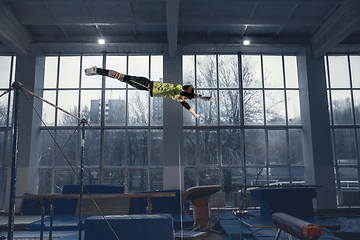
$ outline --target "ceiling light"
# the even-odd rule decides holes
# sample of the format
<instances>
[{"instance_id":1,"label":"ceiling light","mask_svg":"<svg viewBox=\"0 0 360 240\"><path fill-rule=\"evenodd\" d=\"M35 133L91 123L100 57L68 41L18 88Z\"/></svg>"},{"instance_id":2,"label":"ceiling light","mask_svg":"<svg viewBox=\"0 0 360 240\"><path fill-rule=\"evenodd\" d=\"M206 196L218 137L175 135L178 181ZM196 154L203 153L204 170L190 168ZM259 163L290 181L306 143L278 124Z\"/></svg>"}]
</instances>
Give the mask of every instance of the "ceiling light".
<instances>
[{"instance_id":1,"label":"ceiling light","mask_svg":"<svg viewBox=\"0 0 360 240\"><path fill-rule=\"evenodd\" d=\"M244 40L243 43L243 45L249 45L250 44L250 40Z\"/></svg>"},{"instance_id":2,"label":"ceiling light","mask_svg":"<svg viewBox=\"0 0 360 240\"><path fill-rule=\"evenodd\" d=\"M105 40L103 39L99 39L98 42L98 44L105 44Z\"/></svg>"}]
</instances>

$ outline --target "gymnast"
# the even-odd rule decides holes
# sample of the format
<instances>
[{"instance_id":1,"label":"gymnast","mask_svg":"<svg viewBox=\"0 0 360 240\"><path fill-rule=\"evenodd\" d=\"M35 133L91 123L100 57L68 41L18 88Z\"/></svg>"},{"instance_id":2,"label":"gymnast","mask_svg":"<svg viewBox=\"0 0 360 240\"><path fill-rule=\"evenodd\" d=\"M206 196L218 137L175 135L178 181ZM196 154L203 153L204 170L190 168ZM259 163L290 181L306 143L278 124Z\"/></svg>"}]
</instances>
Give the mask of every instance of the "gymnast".
<instances>
[{"instance_id":1,"label":"gymnast","mask_svg":"<svg viewBox=\"0 0 360 240\"><path fill-rule=\"evenodd\" d=\"M149 91L151 97L169 97L180 102L182 106L191 112L196 119L198 116L194 110L188 103L183 100L188 99L198 98L205 101L210 101L214 100L214 97L207 97L200 94L195 94L193 85L177 85L169 83L165 83L154 81L152 81L147 78L143 77L126 75L113 70L109 70L101 68L95 67L85 69L85 76L102 75L108 77L115 78L132 86L139 90Z\"/></svg>"}]
</instances>

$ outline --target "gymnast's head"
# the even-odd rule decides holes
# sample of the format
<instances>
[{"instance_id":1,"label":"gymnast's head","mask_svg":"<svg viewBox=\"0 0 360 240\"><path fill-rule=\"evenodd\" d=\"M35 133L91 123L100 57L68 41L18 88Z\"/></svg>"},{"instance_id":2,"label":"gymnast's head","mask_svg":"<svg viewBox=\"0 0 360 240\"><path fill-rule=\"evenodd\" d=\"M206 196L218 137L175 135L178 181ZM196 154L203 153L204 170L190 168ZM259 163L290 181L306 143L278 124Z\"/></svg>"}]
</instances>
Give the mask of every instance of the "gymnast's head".
<instances>
[{"instance_id":1,"label":"gymnast's head","mask_svg":"<svg viewBox=\"0 0 360 240\"><path fill-rule=\"evenodd\" d=\"M191 85L184 85L183 88L184 91L188 93L194 94L194 87Z\"/></svg>"}]
</instances>

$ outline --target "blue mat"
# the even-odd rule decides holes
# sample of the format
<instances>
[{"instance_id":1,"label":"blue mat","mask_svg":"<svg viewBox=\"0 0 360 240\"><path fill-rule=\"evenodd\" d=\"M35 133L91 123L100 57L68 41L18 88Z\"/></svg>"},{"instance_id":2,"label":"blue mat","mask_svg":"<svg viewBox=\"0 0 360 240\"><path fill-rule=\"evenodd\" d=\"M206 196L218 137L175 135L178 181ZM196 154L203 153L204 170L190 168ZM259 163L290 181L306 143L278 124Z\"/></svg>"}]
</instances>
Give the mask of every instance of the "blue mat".
<instances>
[{"instance_id":1,"label":"blue mat","mask_svg":"<svg viewBox=\"0 0 360 240\"><path fill-rule=\"evenodd\" d=\"M234 215L232 211L217 211L213 213L218 215L216 216L218 216L220 220L238 220L238 218L234 216Z\"/></svg>"},{"instance_id":2,"label":"blue mat","mask_svg":"<svg viewBox=\"0 0 360 240\"><path fill-rule=\"evenodd\" d=\"M235 240L239 240L240 238L240 227L239 220L220 220L220 228L227 237L228 239ZM242 233L242 237L252 237L252 235L248 228L247 228L244 226L243 225L241 229Z\"/></svg>"},{"instance_id":3,"label":"blue mat","mask_svg":"<svg viewBox=\"0 0 360 240\"><path fill-rule=\"evenodd\" d=\"M332 231L333 234L340 238L345 240L360 239L360 218L352 217L338 217L336 218L327 218L326 220L327 222L331 222L335 224L339 224L340 226L340 230L336 230Z\"/></svg>"},{"instance_id":4,"label":"blue mat","mask_svg":"<svg viewBox=\"0 0 360 240\"><path fill-rule=\"evenodd\" d=\"M250 230L253 236L256 240L274 240L278 230L277 228L266 228L252 229L254 228L250 229ZM326 228L322 228L322 236L317 240L342 240L333 234L327 229ZM289 239L288 234L282 231L279 237L279 240L287 240ZM299 239L293 236L292 237L293 240L297 240Z\"/></svg>"},{"instance_id":5,"label":"blue mat","mask_svg":"<svg viewBox=\"0 0 360 240\"><path fill-rule=\"evenodd\" d=\"M271 214L277 212L284 212L296 217L313 217L314 215L312 202L312 198L316 198L316 188L274 188L272 189L256 189L250 190L252 197L252 199L260 201L260 208L261 216L267 217L271 217Z\"/></svg>"},{"instance_id":6,"label":"blue mat","mask_svg":"<svg viewBox=\"0 0 360 240\"><path fill-rule=\"evenodd\" d=\"M40 232L38 231L14 231L13 234L13 238L15 239L17 238L26 239L30 238L39 239L40 235ZM66 237L72 235L76 235L78 238L78 231L53 231L52 233L52 237L55 238ZM49 237L49 233L48 231L44 231L43 234L44 239ZM5 235L3 236L7 237L8 232L1 232L0 235ZM85 232L83 230L82 232L82 236L84 236Z\"/></svg>"},{"instance_id":7,"label":"blue mat","mask_svg":"<svg viewBox=\"0 0 360 240\"><path fill-rule=\"evenodd\" d=\"M79 236L77 235L67 235L69 236L64 236L59 238L58 240L78 240L79 238ZM84 234L82 234L81 239L84 240Z\"/></svg>"},{"instance_id":8,"label":"blue mat","mask_svg":"<svg viewBox=\"0 0 360 240\"><path fill-rule=\"evenodd\" d=\"M182 224L184 229L191 228L193 227L193 220L188 214L184 213L182 215ZM174 229L181 229L181 214L172 214L173 219Z\"/></svg>"},{"instance_id":9,"label":"blue mat","mask_svg":"<svg viewBox=\"0 0 360 240\"><path fill-rule=\"evenodd\" d=\"M52 202L54 206L54 214L65 214L63 215L73 214L74 209L76 204L76 199L53 199ZM42 207L40 200L41 199L35 199L25 198L22 202L21 209L20 211L22 215L41 215L41 211ZM49 199L43 199L43 202L45 210L45 215L50 215L50 203ZM24 194L27 195L31 195L29 194Z\"/></svg>"},{"instance_id":10,"label":"blue mat","mask_svg":"<svg viewBox=\"0 0 360 240\"><path fill-rule=\"evenodd\" d=\"M192 231L185 231L181 232L175 232L175 238L181 238L181 237L185 238L189 238L200 237L202 235L206 234L206 232Z\"/></svg>"},{"instance_id":11,"label":"blue mat","mask_svg":"<svg viewBox=\"0 0 360 240\"><path fill-rule=\"evenodd\" d=\"M74 230L78 230L79 216L75 215L54 215L53 218L53 231ZM29 231L40 231L41 229L41 220L39 220L29 224ZM46 217L45 219L44 217L44 231L48 231L50 228L50 217ZM82 229L86 228L85 227L85 219L91 216L87 215L83 215L82 220Z\"/></svg>"},{"instance_id":12,"label":"blue mat","mask_svg":"<svg viewBox=\"0 0 360 240\"><path fill-rule=\"evenodd\" d=\"M173 224L172 216L169 214L160 214L156 215L122 215L106 216L107 223L101 216L93 216L85 220L85 240L115 240L117 239L114 233L109 227L108 222L120 240L145 240L143 239L152 240L165 240L174 239Z\"/></svg>"},{"instance_id":13,"label":"blue mat","mask_svg":"<svg viewBox=\"0 0 360 240\"><path fill-rule=\"evenodd\" d=\"M79 215L54 215L53 218L53 231L72 230L78 230ZM183 226L182 227L186 229L188 228L192 228L193 224L193 220L188 214L184 213L182 215L182 222ZM181 215L179 214L174 214L172 215L173 219L174 229L181 229ZM41 220L39 220L29 224L29 231L40 231L41 229ZM50 217L45 217L44 220L44 230L46 231L50 229ZM92 215L83 215L82 227L84 230L85 226L85 219L91 216Z\"/></svg>"},{"instance_id":14,"label":"blue mat","mask_svg":"<svg viewBox=\"0 0 360 240\"><path fill-rule=\"evenodd\" d=\"M180 214L181 210L180 197L180 190L166 190L162 191L158 191L142 192L145 193L152 193L171 192L175 192L177 196L173 197L151 197L152 209L152 214ZM148 205L147 200L147 198L143 197L145 198L131 198L130 205L129 214L147 214L146 209Z\"/></svg>"}]
</instances>

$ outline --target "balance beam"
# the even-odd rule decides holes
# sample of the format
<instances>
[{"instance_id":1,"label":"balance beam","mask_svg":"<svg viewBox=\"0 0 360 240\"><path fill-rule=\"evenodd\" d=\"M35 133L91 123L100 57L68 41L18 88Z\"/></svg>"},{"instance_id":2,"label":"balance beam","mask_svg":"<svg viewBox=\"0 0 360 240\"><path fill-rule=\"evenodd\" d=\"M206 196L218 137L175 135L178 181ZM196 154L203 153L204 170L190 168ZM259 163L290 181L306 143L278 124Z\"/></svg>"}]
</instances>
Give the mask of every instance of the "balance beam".
<instances>
[{"instance_id":1,"label":"balance beam","mask_svg":"<svg viewBox=\"0 0 360 240\"><path fill-rule=\"evenodd\" d=\"M320 237L322 231L321 227L305 221L287 214L278 212L279 213L273 213L272 215L272 219L275 225L279 230L276 236L275 240L279 238L281 230L287 233L291 236L293 236L299 239L316 239Z\"/></svg>"}]
</instances>

